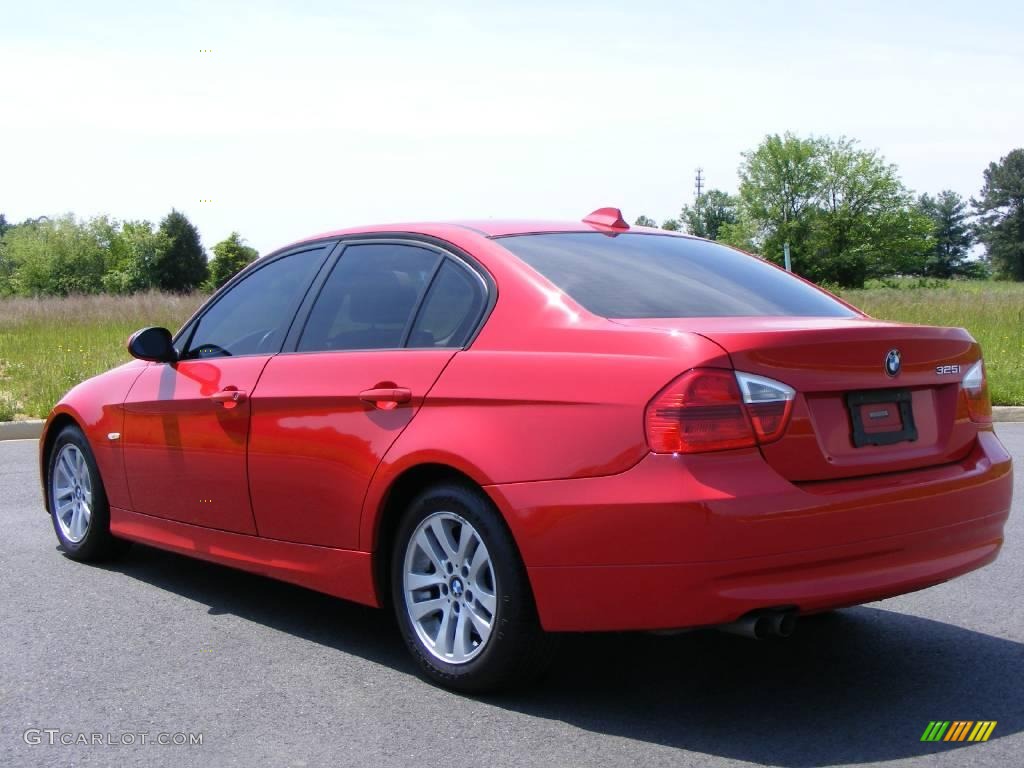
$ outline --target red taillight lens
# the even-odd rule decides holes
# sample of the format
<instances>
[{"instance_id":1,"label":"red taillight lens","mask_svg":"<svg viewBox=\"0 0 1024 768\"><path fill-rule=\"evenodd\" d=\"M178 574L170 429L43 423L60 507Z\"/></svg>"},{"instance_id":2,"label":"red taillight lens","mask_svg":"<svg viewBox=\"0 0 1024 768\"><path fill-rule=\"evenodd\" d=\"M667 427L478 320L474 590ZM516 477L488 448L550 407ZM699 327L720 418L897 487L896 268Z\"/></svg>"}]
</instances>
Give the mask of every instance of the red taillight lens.
<instances>
[{"instance_id":1,"label":"red taillight lens","mask_svg":"<svg viewBox=\"0 0 1024 768\"><path fill-rule=\"evenodd\" d=\"M973 422L987 424L992 423L992 408L987 383L987 379L983 361L979 360L966 373L961 383L961 390L966 400L969 416Z\"/></svg>"},{"instance_id":2,"label":"red taillight lens","mask_svg":"<svg viewBox=\"0 0 1024 768\"><path fill-rule=\"evenodd\" d=\"M646 429L649 446L655 453L692 453L749 447L776 439L785 431L795 391L785 385L762 377L720 369L693 369L672 382L651 401L646 410Z\"/></svg>"}]
</instances>

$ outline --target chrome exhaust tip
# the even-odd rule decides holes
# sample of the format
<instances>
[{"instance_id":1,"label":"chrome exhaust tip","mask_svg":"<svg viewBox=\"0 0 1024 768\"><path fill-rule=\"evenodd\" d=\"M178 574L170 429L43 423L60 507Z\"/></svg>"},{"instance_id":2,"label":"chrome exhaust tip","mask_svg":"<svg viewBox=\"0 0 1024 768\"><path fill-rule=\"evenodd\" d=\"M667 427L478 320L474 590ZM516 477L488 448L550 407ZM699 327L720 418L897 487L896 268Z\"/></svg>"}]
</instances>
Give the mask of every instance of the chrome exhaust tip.
<instances>
[{"instance_id":1,"label":"chrome exhaust tip","mask_svg":"<svg viewBox=\"0 0 1024 768\"><path fill-rule=\"evenodd\" d=\"M763 639L769 637L779 637L786 638L791 636L795 629L797 618L796 612L791 610L783 611L765 611L748 614L735 621L716 627L721 631L754 639Z\"/></svg>"}]
</instances>

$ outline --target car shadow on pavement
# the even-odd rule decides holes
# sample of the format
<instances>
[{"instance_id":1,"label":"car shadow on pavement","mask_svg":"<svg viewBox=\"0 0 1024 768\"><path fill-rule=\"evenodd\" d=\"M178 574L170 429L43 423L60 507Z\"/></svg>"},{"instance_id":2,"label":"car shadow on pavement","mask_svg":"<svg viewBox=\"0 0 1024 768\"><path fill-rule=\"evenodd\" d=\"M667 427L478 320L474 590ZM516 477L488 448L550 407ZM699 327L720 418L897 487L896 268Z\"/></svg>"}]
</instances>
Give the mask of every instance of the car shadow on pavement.
<instances>
[{"instance_id":1,"label":"car shadow on pavement","mask_svg":"<svg viewBox=\"0 0 1024 768\"><path fill-rule=\"evenodd\" d=\"M709 631L666 637L647 635L607 635L567 636L545 686L505 705L538 717L559 719L580 728L718 756L764 764L800 767L884 761L962 748L983 749L985 745L920 742L930 720L997 720L991 741L1020 731L1024 725L1024 645L947 624L873 607L860 607L801 620L793 637L778 641L756 641Z\"/></svg>"},{"instance_id":2,"label":"car shadow on pavement","mask_svg":"<svg viewBox=\"0 0 1024 768\"><path fill-rule=\"evenodd\" d=\"M391 613L343 600L273 579L134 543L126 556L98 566L125 575L207 606L210 615L230 614L297 637L348 653L415 675L416 667L403 645Z\"/></svg>"},{"instance_id":3,"label":"car shadow on pavement","mask_svg":"<svg viewBox=\"0 0 1024 768\"><path fill-rule=\"evenodd\" d=\"M930 720L998 720L990 742L1024 730L1024 645L945 623L874 607L860 607L800 620L794 637L777 641L755 641L707 630L677 635L623 634L564 635L551 671L528 690L479 698L487 704L536 717L561 721L581 729L721 757L796 768L892 760L958 749L986 749L984 744L919 741ZM209 606L211 614L227 613L412 674L416 671L400 640L390 613L360 606L272 580L137 545L125 560L106 567Z\"/></svg>"}]
</instances>

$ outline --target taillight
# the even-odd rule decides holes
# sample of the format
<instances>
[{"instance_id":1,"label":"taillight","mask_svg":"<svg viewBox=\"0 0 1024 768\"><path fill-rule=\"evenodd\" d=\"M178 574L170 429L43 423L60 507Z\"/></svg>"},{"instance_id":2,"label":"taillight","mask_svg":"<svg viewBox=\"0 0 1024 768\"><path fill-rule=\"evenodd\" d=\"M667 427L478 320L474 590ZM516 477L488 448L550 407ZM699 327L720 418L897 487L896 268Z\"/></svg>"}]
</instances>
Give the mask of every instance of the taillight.
<instances>
[{"instance_id":1,"label":"taillight","mask_svg":"<svg viewBox=\"0 0 1024 768\"><path fill-rule=\"evenodd\" d=\"M795 395L794 389L780 382L771 379L737 371L735 375L743 395L745 405L759 443L764 444L769 443L780 438L784 432L788 423Z\"/></svg>"},{"instance_id":2,"label":"taillight","mask_svg":"<svg viewBox=\"0 0 1024 768\"><path fill-rule=\"evenodd\" d=\"M746 373L707 368L690 370L672 382L653 398L646 409L645 422L649 446L655 453L694 453L748 447L778 439L785 431L795 394L793 389L777 381Z\"/></svg>"},{"instance_id":3,"label":"taillight","mask_svg":"<svg viewBox=\"0 0 1024 768\"><path fill-rule=\"evenodd\" d=\"M987 384L987 380L983 360L979 360L969 368L961 383L961 389L965 397L970 418L973 422L987 424L992 423L992 407Z\"/></svg>"}]
</instances>

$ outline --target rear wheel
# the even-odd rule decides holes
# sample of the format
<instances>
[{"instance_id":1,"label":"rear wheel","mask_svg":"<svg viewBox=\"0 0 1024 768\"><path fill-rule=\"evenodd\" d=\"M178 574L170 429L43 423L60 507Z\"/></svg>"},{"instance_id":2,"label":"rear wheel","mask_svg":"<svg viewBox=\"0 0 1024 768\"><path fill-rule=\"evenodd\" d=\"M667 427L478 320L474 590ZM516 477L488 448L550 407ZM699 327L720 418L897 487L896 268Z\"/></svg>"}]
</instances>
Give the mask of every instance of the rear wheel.
<instances>
[{"instance_id":1,"label":"rear wheel","mask_svg":"<svg viewBox=\"0 0 1024 768\"><path fill-rule=\"evenodd\" d=\"M84 561L102 560L121 553L127 548L129 542L113 537L109 529L109 507L95 461L87 441L79 428L70 425L63 428L55 440L48 462L47 484L50 512L55 532L64 551L72 559Z\"/></svg>"},{"instance_id":2,"label":"rear wheel","mask_svg":"<svg viewBox=\"0 0 1024 768\"><path fill-rule=\"evenodd\" d=\"M399 525L391 558L392 599L404 640L419 665L431 679L453 689L476 692L492 690L527 681L543 671L553 649L553 638L541 631L525 571L511 537L490 501L474 488L447 483L429 489L413 501Z\"/></svg>"}]
</instances>

